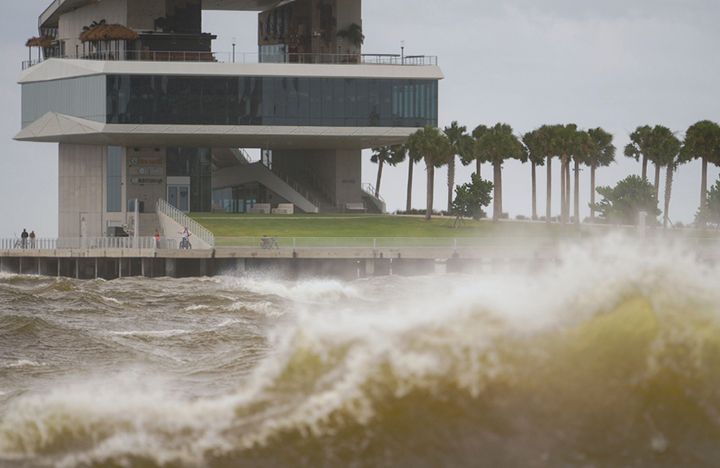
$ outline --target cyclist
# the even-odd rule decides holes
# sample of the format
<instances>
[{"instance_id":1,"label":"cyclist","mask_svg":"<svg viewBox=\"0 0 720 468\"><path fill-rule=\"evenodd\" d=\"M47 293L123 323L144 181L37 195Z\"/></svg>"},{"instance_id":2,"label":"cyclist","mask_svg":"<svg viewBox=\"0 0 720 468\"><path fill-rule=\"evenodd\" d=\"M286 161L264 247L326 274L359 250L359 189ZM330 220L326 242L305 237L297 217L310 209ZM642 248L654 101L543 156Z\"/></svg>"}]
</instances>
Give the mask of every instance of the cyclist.
<instances>
[{"instance_id":1,"label":"cyclist","mask_svg":"<svg viewBox=\"0 0 720 468\"><path fill-rule=\"evenodd\" d=\"M182 234L182 239L180 243L180 247L181 249L185 248L186 249L191 248L191 245L189 241L189 237L192 235L186 226L183 231L178 233Z\"/></svg>"}]
</instances>

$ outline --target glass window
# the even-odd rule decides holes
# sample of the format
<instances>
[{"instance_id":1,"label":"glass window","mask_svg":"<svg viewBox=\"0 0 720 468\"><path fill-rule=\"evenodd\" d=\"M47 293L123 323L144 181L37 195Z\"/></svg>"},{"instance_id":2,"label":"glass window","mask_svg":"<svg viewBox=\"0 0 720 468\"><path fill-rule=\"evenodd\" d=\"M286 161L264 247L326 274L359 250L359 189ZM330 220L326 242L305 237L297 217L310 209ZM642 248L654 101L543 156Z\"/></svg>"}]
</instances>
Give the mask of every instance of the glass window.
<instances>
[{"instance_id":1,"label":"glass window","mask_svg":"<svg viewBox=\"0 0 720 468\"><path fill-rule=\"evenodd\" d=\"M437 110L438 88L436 80L316 78L282 77L211 77L121 75L107 77L107 123L223 125L360 126L394 126L417 127L428 124L437 126Z\"/></svg>"}]
</instances>

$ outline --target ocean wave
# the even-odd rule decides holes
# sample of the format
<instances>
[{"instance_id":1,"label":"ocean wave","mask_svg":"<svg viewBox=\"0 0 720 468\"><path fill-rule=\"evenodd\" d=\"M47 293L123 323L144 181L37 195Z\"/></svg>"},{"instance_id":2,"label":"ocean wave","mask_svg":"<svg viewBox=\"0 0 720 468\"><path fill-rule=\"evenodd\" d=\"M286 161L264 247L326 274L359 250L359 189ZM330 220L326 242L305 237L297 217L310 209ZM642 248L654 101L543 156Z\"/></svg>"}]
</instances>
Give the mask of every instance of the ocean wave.
<instances>
[{"instance_id":1,"label":"ocean wave","mask_svg":"<svg viewBox=\"0 0 720 468\"><path fill-rule=\"evenodd\" d=\"M44 362L40 363L30 360L24 359L20 359L12 363L0 364L0 368L4 368L8 369L15 368L22 368L43 367L48 365Z\"/></svg>"},{"instance_id":2,"label":"ocean wave","mask_svg":"<svg viewBox=\"0 0 720 468\"><path fill-rule=\"evenodd\" d=\"M373 292L371 282L328 286L332 291L354 291L350 300L293 301L294 319L278 325L270 334L271 352L240 385L217 398L180 398L160 383L111 379L101 382L83 382L42 395L25 395L0 421L0 453L43 464L62 466L309 466L375 466L613 467L618 466L715 467L720 451L720 274L678 251L655 257L611 244L598 253L569 249L562 265L536 278L522 275L480 276L452 275L401 280L403 291L384 295L387 302L368 302L354 299ZM293 284L240 283L239 287L264 295L292 294ZM233 317L214 325L223 328L237 323ZM326 287L313 284L311 297Z\"/></svg>"},{"instance_id":3,"label":"ocean wave","mask_svg":"<svg viewBox=\"0 0 720 468\"><path fill-rule=\"evenodd\" d=\"M360 294L354 285L335 280L308 280L290 283L271 280L258 280L251 278L244 278L237 280L237 287L248 292L265 296L275 296L301 303L310 303L331 304L347 299L360 299Z\"/></svg>"}]
</instances>

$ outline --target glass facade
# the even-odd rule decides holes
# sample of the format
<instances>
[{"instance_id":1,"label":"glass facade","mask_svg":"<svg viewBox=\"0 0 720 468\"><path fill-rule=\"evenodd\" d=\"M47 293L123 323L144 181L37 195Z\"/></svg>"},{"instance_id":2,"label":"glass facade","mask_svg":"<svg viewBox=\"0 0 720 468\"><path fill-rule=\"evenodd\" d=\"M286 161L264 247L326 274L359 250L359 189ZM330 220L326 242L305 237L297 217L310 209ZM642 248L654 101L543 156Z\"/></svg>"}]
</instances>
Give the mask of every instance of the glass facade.
<instances>
[{"instance_id":1,"label":"glass facade","mask_svg":"<svg viewBox=\"0 0 720 468\"><path fill-rule=\"evenodd\" d=\"M212 193L213 204L220 208L227 213L246 213L257 203L266 203L267 195L266 188L261 184L256 183L252 184L247 184L239 186L215 190Z\"/></svg>"},{"instance_id":2,"label":"glass facade","mask_svg":"<svg viewBox=\"0 0 720 468\"><path fill-rule=\"evenodd\" d=\"M356 127L422 127L426 125L437 126L438 84L437 80L273 77L218 77L139 75L107 75L107 123L158 124L306 126Z\"/></svg>"},{"instance_id":3,"label":"glass facade","mask_svg":"<svg viewBox=\"0 0 720 468\"><path fill-rule=\"evenodd\" d=\"M169 147L167 150L167 159L166 168L168 177L190 177L190 212L211 212L212 183L211 178L211 150L208 148L175 148Z\"/></svg>"}]
</instances>

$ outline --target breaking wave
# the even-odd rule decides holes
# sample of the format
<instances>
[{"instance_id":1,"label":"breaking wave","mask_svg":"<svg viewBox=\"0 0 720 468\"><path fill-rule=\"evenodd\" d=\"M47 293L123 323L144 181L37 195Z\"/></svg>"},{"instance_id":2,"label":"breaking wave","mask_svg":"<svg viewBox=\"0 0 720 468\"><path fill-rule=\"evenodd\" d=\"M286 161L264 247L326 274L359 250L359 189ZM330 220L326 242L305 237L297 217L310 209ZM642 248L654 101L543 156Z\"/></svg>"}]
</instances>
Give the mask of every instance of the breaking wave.
<instances>
[{"instance_id":1,"label":"breaking wave","mask_svg":"<svg viewBox=\"0 0 720 468\"><path fill-rule=\"evenodd\" d=\"M208 383L223 378L249 346L265 345L245 374L237 374L222 391L209 397L175 384L182 370L161 375L116 368L110 375L79 377L49 390L21 395L5 410L0 423L0 460L19 466L100 467L394 467L398 466L589 467L712 467L720 460L720 274L681 252L644 254L613 244L600 251L569 250L563 264L537 276L515 275L479 276L454 275L355 281L351 283L320 281L299 284L227 278L215 284L227 294L231 284L250 302L268 303L284 311L283 319L266 328L269 316L255 313L218 320L196 345L217 345L205 335L225 333L216 354L225 364L206 368ZM206 309L189 311L194 320L211 320ZM219 310L228 315L226 298Z\"/></svg>"}]
</instances>

